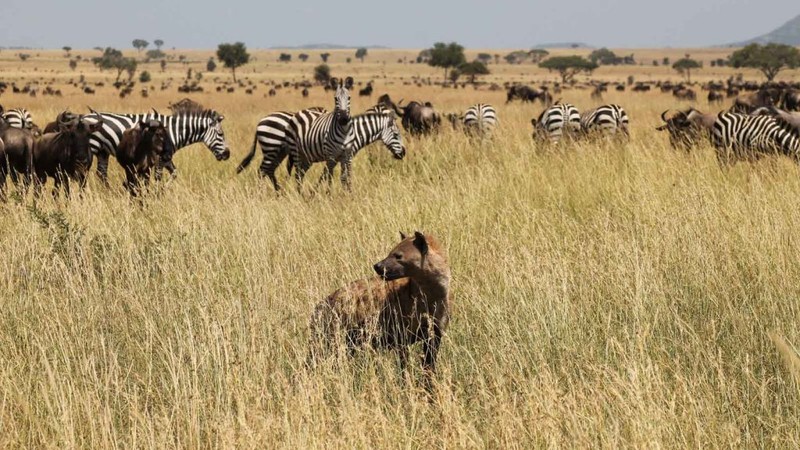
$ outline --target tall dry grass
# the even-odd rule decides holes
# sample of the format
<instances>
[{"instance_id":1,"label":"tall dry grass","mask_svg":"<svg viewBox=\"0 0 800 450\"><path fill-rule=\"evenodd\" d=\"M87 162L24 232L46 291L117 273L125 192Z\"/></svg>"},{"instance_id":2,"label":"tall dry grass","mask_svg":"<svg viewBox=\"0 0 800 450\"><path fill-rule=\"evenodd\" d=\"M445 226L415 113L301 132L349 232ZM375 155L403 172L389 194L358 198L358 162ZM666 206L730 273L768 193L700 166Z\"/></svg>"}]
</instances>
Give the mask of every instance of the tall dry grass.
<instances>
[{"instance_id":1,"label":"tall dry grass","mask_svg":"<svg viewBox=\"0 0 800 450\"><path fill-rule=\"evenodd\" d=\"M179 178L141 204L129 200L121 187L121 171L114 165L110 191L93 180L84 195L68 200L15 198L0 207L0 446L38 448L234 447L249 448L587 447L680 448L763 447L792 448L800 445L800 389L789 357L800 341L800 238L800 169L791 161L776 158L720 170L708 146L690 154L675 153L654 129L659 111L675 105L667 95L609 93L606 99L626 106L634 128L630 144L582 143L571 148L545 149L531 143L529 122L540 107L504 103L504 93L405 86L377 85L399 97L429 99L446 111L484 100L497 105L502 123L493 142L477 144L447 130L434 138L408 141L409 158L398 163L380 146L364 150L355 161L354 190L278 195L255 174L259 158L243 176L232 171L251 144L256 120L266 112L332 102L318 89L305 101L293 90L275 97L210 94L195 97L226 114L225 129L235 154L230 162L218 163L202 145L178 152ZM371 267L397 241L397 230L435 232L450 250L455 311L441 354L437 391L431 403L421 390L402 381L392 355L367 352L346 363L305 371L307 319L315 303L343 283L371 275ZM5 95L0 101L5 106L29 106L37 118L51 117L65 105L79 110L88 98L72 93L61 99ZM92 99L93 107L109 110L143 110L179 98L173 89L149 99L120 100L107 91ZM588 108L589 91L566 91L562 98ZM354 98L354 111L369 106L369 100ZM314 168L305 183L313 186L321 170Z\"/></svg>"}]
</instances>

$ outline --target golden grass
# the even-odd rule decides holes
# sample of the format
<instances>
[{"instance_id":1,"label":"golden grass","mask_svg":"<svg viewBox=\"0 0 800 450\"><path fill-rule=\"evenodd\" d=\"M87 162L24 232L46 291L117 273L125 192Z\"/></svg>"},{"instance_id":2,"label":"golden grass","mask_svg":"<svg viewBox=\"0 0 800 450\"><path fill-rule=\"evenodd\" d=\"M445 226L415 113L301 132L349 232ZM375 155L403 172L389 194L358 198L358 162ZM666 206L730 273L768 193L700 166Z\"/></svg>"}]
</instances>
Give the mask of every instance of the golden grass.
<instances>
[{"instance_id":1,"label":"golden grass","mask_svg":"<svg viewBox=\"0 0 800 450\"><path fill-rule=\"evenodd\" d=\"M85 194L70 200L12 200L0 207L0 433L0 446L36 448L114 447L367 448L472 447L689 448L800 447L800 388L781 355L800 342L800 238L800 167L780 157L721 170L708 146L688 155L671 151L666 137L654 131L660 111L676 105L668 95L610 92L605 99L625 105L633 124L630 144L583 143L568 149L545 150L532 144L529 123L541 107L504 103L504 93L401 85L409 67L387 63L388 81L377 81L376 93L430 100L446 112L481 101L496 105L502 123L493 142L477 145L448 130L433 138L407 141L409 156L400 163L378 146L363 151L355 160L354 191L346 194L336 183L331 194L277 196L255 173L260 156L245 174L234 176L234 167L249 148L257 118L273 110L332 104L329 96L316 87L305 101L292 89L266 99L263 85L253 95L205 93L194 97L226 114L225 129L235 156L220 164L200 145L178 152L179 177L159 196L132 203L121 188L121 170L112 163L112 191L101 188L93 177ZM453 270L454 316L441 353L437 392L431 404L420 390L400 381L392 355L366 353L341 366L304 371L308 317L315 303L346 281L371 276L371 267L397 241L397 230L435 232L448 247ZM107 88L90 98L67 89L62 99L5 94L0 101L6 107L27 106L42 124L66 105L80 111L86 103L103 110L138 111L179 99L174 86L168 91L120 100ZM58 51L21 65L7 51L0 54L3 79L39 77L29 67L52 65L53 77L69 79ZM254 79L308 75L313 64L270 65L241 73ZM376 76L376 63L334 64L337 75L352 67L360 82ZM589 91L572 90L562 96L580 107L590 107ZM503 67L498 77L535 77L540 75ZM176 64L154 81L186 72ZM370 106L369 100L354 97L354 112ZM414 65L413 69L438 77L438 71ZM315 167L306 182L313 185L321 171ZM109 78L84 67L89 78ZM769 330L782 330L774 345Z\"/></svg>"}]
</instances>

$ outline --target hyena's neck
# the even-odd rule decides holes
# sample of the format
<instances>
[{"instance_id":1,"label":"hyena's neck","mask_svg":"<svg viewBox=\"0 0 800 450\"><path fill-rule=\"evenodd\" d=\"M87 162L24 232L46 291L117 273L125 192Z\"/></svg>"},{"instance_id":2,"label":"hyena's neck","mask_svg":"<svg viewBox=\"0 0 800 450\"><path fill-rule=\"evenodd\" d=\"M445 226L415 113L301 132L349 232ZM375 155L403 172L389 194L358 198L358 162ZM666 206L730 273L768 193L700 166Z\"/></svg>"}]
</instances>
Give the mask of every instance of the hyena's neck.
<instances>
[{"instance_id":1,"label":"hyena's neck","mask_svg":"<svg viewBox=\"0 0 800 450\"><path fill-rule=\"evenodd\" d=\"M420 290L427 298L436 300L441 299L443 300L448 298L450 281L450 271L446 268L435 270L427 270L421 275L413 277L413 281L418 286Z\"/></svg>"}]
</instances>

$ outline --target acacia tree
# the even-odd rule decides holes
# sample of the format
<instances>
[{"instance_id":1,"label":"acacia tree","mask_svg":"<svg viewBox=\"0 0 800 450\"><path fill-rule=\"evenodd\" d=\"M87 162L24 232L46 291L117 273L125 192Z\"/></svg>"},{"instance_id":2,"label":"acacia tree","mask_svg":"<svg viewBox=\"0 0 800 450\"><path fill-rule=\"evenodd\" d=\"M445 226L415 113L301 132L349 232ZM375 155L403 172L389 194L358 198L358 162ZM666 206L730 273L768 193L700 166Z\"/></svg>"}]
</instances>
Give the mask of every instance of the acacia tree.
<instances>
[{"instance_id":1,"label":"acacia tree","mask_svg":"<svg viewBox=\"0 0 800 450\"><path fill-rule=\"evenodd\" d=\"M688 54L687 56L677 61L673 64L672 68L682 75L685 75L687 79L687 82L691 82L691 70L698 69L702 68L701 64L697 61L688 57Z\"/></svg>"},{"instance_id":2,"label":"acacia tree","mask_svg":"<svg viewBox=\"0 0 800 450\"><path fill-rule=\"evenodd\" d=\"M308 60L309 56L308 54L302 53L298 55L298 59L302 61L302 62L306 62Z\"/></svg>"},{"instance_id":3,"label":"acacia tree","mask_svg":"<svg viewBox=\"0 0 800 450\"><path fill-rule=\"evenodd\" d=\"M240 42L233 43L235 44L225 43L219 44L217 52L217 59L223 63L226 68L231 68L234 82L236 81L236 77L235 72L236 68L248 63L250 58L249 54L244 43Z\"/></svg>"},{"instance_id":4,"label":"acacia tree","mask_svg":"<svg viewBox=\"0 0 800 450\"><path fill-rule=\"evenodd\" d=\"M104 51L102 56L92 58L92 63L102 70L117 70L116 81L118 82L120 77L123 72L127 71L130 73L135 72L137 64L133 58L124 57L121 51L108 47Z\"/></svg>"},{"instance_id":5,"label":"acacia tree","mask_svg":"<svg viewBox=\"0 0 800 450\"><path fill-rule=\"evenodd\" d=\"M138 52L140 52L149 46L149 42L145 40L141 39L134 39L132 42L132 46L137 49Z\"/></svg>"},{"instance_id":6,"label":"acacia tree","mask_svg":"<svg viewBox=\"0 0 800 450\"><path fill-rule=\"evenodd\" d=\"M320 56L323 62L323 63L327 63L328 59L330 55L330 53L326 53L321 53Z\"/></svg>"},{"instance_id":7,"label":"acacia tree","mask_svg":"<svg viewBox=\"0 0 800 450\"><path fill-rule=\"evenodd\" d=\"M550 70L554 70L558 71L562 79L562 84L567 84L579 73L583 72L590 73L598 67L597 64L582 57L575 55L569 56L561 56L551 57L539 64L539 67Z\"/></svg>"},{"instance_id":8,"label":"acacia tree","mask_svg":"<svg viewBox=\"0 0 800 450\"><path fill-rule=\"evenodd\" d=\"M161 50L161 48L164 44L164 41L160 39L155 39L153 43L154 43L158 50Z\"/></svg>"},{"instance_id":9,"label":"acacia tree","mask_svg":"<svg viewBox=\"0 0 800 450\"><path fill-rule=\"evenodd\" d=\"M444 68L444 81L448 79L447 75L450 68L457 67L465 63L466 59L464 55L464 47L454 42L447 44L438 41L430 51L430 59L427 61L430 66Z\"/></svg>"},{"instance_id":10,"label":"acacia tree","mask_svg":"<svg viewBox=\"0 0 800 450\"><path fill-rule=\"evenodd\" d=\"M367 55L367 49L365 48L358 48L355 53L355 57L359 59L363 64L364 59Z\"/></svg>"},{"instance_id":11,"label":"acacia tree","mask_svg":"<svg viewBox=\"0 0 800 450\"><path fill-rule=\"evenodd\" d=\"M477 60L472 62L462 64L458 69L462 75L470 76L470 83L475 83L476 76L489 74L490 72L486 65L482 62Z\"/></svg>"},{"instance_id":12,"label":"acacia tree","mask_svg":"<svg viewBox=\"0 0 800 450\"><path fill-rule=\"evenodd\" d=\"M729 58L729 63L735 68L739 68L744 67L758 69L764 74L768 81L772 81L780 71L786 68L795 68L800 66L800 52L797 48L783 44L770 43L763 46L756 44L751 44L741 49L734 52Z\"/></svg>"},{"instance_id":13,"label":"acacia tree","mask_svg":"<svg viewBox=\"0 0 800 450\"><path fill-rule=\"evenodd\" d=\"M537 64L541 62L545 58L549 55L548 51L544 49L533 49L528 52L528 53L533 63Z\"/></svg>"},{"instance_id":14,"label":"acacia tree","mask_svg":"<svg viewBox=\"0 0 800 450\"><path fill-rule=\"evenodd\" d=\"M315 81L322 85L326 85L329 83L331 76L330 67L326 64L322 64L315 67L314 72L314 77Z\"/></svg>"},{"instance_id":15,"label":"acacia tree","mask_svg":"<svg viewBox=\"0 0 800 450\"><path fill-rule=\"evenodd\" d=\"M66 57L70 57L70 52L72 51L72 47L70 46L64 46L63 45L62 50L64 50L65 54Z\"/></svg>"}]
</instances>

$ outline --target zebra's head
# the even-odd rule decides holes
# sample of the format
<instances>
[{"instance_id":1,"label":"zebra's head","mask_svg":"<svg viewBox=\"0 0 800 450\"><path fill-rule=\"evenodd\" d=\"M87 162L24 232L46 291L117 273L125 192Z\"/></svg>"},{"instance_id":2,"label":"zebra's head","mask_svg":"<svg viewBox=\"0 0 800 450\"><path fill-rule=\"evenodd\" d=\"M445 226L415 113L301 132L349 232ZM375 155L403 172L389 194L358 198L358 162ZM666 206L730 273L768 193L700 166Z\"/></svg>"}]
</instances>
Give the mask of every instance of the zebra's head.
<instances>
[{"instance_id":1,"label":"zebra's head","mask_svg":"<svg viewBox=\"0 0 800 450\"><path fill-rule=\"evenodd\" d=\"M353 87L353 77L348 77L343 80L332 78L330 84L331 88L335 89L335 106L334 113L340 122L346 122L350 120L350 94L349 90Z\"/></svg>"},{"instance_id":2,"label":"zebra's head","mask_svg":"<svg viewBox=\"0 0 800 450\"><path fill-rule=\"evenodd\" d=\"M396 123L395 118L396 117L393 111L392 111L387 114L384 114L384 126L381 134L381 138L385 146L393 155L395 159L402 160L406 154L406 150L403 144L399 128Z\"/></svg>"},{"instance_id":3,"label":"zebra's head","mask_svg":"<svg viewBox=\"0 0 800 450\"><path fill-rule=\"evenodd\" d=\"M203 142L214 154L217 160L222 161L227 160L230 156L230 150L226 142L224 133L221 124L225 117L215 112L211 113L206 115L206 130L203 135Z\"/></svg>"}]
</instances>

